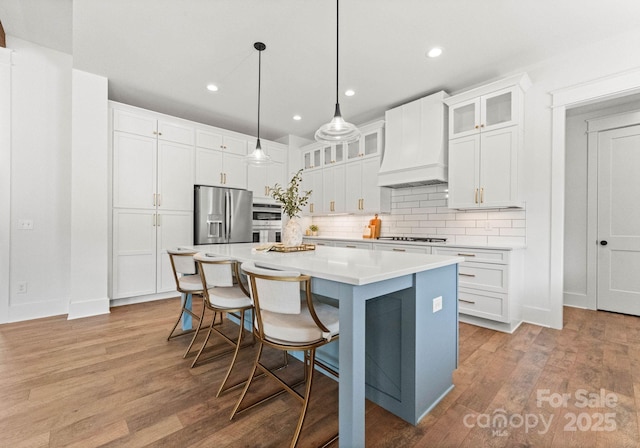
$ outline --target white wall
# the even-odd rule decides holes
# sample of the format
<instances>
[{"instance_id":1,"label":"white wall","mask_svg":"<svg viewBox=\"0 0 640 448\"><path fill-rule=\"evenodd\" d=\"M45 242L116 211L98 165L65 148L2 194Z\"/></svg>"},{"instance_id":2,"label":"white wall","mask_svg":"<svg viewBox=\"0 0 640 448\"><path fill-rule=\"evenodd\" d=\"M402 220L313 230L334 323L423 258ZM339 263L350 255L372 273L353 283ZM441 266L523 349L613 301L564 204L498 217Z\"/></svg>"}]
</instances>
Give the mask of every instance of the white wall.
<instances>
[{"instance_id":1,"label":"white wall","mask_svg":"<svg viewBox=\"0 0 640 448\"><path fill-rule=\"evenodd\" d=\"M10 247L11 219L10 210L11 198L10 194L11 188L11 63L12 51L5 48L0 48L0 323L7 322L9 313L10 279Z\"/></svg>"},{"instance_id":2,"label":"white wall","mask_svg":"<svg viewBox=\"0 0 640 448\"><path fill-rule=\"evenodd\" d=\"M11 101L11 205L9 321L13 321L67 313L70 287L70 222L71 170L71 73L72 59L70 55L47 49L7 35L7 47L13 50ZM33 230L19 230L18 221L25 219L33 220ZM18 282L27 282L27 293L17 293Z\"/></svg>"}]
</instances>

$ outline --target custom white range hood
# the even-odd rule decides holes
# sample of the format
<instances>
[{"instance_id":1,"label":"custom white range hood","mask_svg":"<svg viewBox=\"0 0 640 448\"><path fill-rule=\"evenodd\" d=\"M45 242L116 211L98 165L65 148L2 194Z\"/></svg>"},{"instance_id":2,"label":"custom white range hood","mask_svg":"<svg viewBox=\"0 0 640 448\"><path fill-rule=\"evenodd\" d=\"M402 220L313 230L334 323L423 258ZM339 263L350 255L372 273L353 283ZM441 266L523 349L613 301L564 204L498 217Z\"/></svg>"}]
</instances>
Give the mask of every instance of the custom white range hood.
<instances>
[{"instance_id":1,"label":"custom white range hood","mask_svg":"<svg viewBox=\"0 0 640 448\"><path fill-rule=\"evenodd\" d=\"M448 155L448 137L447 133L448 123L447 107L442 101L449 96L446 92L441 91L436 93L389 110L385 114L385 147L383 160L378 175L378 186L382 186L395 188L446 183L448 179L447 159Z\"/></svg>"}]
</instances>

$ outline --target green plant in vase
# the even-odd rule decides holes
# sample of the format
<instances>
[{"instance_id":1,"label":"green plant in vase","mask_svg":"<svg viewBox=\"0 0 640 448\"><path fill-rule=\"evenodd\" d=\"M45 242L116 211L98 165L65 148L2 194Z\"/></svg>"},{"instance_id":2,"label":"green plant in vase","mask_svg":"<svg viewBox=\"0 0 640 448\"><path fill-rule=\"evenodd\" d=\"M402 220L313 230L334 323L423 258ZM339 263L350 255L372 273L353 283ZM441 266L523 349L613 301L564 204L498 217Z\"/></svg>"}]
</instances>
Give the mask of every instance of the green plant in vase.
<instances>
[{"instance_id":1,"label":"green plant in vase","mask_svg":"<svg viewBox=\"0 0 640 448\"><path fill-rule=\"evenodd\" d=\"M317 236L317 233L319 229L318 225L312 224L309 226L309 231L310 229L311 233L313 236Z\"/></svg>"},{"instance_id":2,"label":"green plant in vase","mask_svg":"<svg viewBox=\"0 0 640 448\"><path fill-rule=\"evenodd\" d=\"M313 190L305 191L301 191L300 187L302 180L302 168L290 179L287 189L277 183L271 188L271 196L278 203L282 205L283 211L289 218L284 230L283 244L286 246L298 246L302 244L302 230L297 218L303 207L307 204Z\"/></svg>"}]
</instances>

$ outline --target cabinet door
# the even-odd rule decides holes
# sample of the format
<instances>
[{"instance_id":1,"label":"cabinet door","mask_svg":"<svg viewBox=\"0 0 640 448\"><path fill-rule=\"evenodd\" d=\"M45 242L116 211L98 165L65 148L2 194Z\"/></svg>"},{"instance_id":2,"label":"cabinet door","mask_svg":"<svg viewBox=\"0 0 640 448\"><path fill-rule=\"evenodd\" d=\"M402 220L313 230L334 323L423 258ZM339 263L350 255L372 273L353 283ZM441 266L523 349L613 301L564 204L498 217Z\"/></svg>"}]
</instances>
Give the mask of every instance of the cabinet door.
<instances>
[{"instance_id":1,"label":"cabinet door","mask_svg":"<svg viewBox=\"0 0 640 448\"><path fill-rule=\"evenodd\" d=\"M268 169L273 165L263 166L252 166L248 166L247 188L252 191L254 200L258 198L267 198L269 195L267 190L270 185L268 179Z\"/></svg>"},{"instance_id":2,"label":"cabinet door","mask_svg":"<svg viewBox=\"0 0 640 448\"><path fill-rule=\"evenodd\" d=\"M175 281L167 249L183 246L190 246L194 243L193 238L193 213L189 212L171 212L166 211L158 213L156 224L157 236L157 241L156 286L157 292L162 292L171 291L176 289Z\"/></svg>"},{"instance_id":3,"label":"cabinet door","mask_svg":"<svg viewBox=\"0 0 640 448\"><path fill-rule=\"evenodd\" d=\"M379 128L374 131L368 132L363 134L361 138L362 142L361 146L362 156L365 157L376 156L381 154L382 142L383 141L382 128Z\"/></svg>"},{"instance_id":4,"label":"cabinet door","mask_svg":"<svg viewBox=\"0 0 640 448\"><path fill-rule=\"evenodd\" d=\"M304 207L303 214L308 215L321 214L323 211L323 170L314 170L303 173L301 189L303 191L311 191L311 195L306 207Z\"/></svg>"},{"instance_id":5,"label":"cabinet door","mask_svg":"<svg viewBox=\"0 0 640 448\"><path fill-rule=\"evenodd\" d=\"M196 132L196 147L217 150L221 150L223 145L223 138L222 134L214 132L209 130L197 129Z\"/></svg>"},{"instance_id":6,"label":"cabinet door","mask_svg":"<svg viewBox=\"0 0 640 448\"><path fill-rule=\"evenodd\" d=\"M147 137L121 132L113 132L113 207L155 209L156 196L157 162L157 140L153 137Z\"/></svg>"},{"instance_id":7,"label":"cabinet door","mask_svg":"<svg viewBox=\"0 0 640 448\"><path fill-rule=\"evenodd\" d=\"M304 150L303 155L303 168L306 170L317 168L320 168L322 165L322 147L314 146Z\"/></svg>"},{"instance_id":8,"label":"cabinet door","mask_svg":"<svg viewBox=\"0 0 640 448\"><path fill-rule=\"evenodd\" d=\"M455 138L462 137L478 133L480 128L481 121L480 102L480 98L476 98L466 101L450 106L449 111L449 138Z\"/></svg>"},{"instance_id":9,"label":"cabinet door","mask_svg":"<svg viewBox=\"0 0 640 448\"><path fill-rule=\"evenodd\" d=\"M222 149L226 153L234 154L238 156L246 156L248 153L248 143L246 139L242 139L228 136L223 136ZM255 147L251 148L252 152Z\"/></svg>"},{"instance_id":10,"label":"cabinet door","mask_svg":"<svg viewBox=\"0 0 640 448\"><path fill-rule=\"evenodd\" d=\"M347 163L345 167L346 168L345 177L345 191L346 211L352 213L360 213L362 209L362 163L358 161L355 162Z\"/></svg>"},{"instance_id":11,"label":"cabinet door","mask_svg":"<svg viewBox=\"0 0 640 448\"><path fill-rule=\"evenodd\" d=\"M156 137L157 133L157 120L152 116L134 112L115 109L113 111L113 130L150 137Z\"/></svg>"},{"instance_id":12,"label":"cabinet door","mask_svg":"<svg viewBox=\"0 0 640 448\"><path fill-rule=\"evenodd\" d=\"M193 146L195 142L195 131L193 127L185 124L160 120L158 122L158 138L161 140L184 144Z\"/></svg>"},{"instance_id":13,"label":"cabinet door","mask_svg":"<svg viewBox=\"0 0 640 448\"><path fill-rule=\"evenodd\" d=\"M362 167L361 172L362 172L361 183L362 212L372 212L376 213L384 211L385 212L390 211L390 189L378 186L379 157L364 159L361 163ZM381 210L383 198L388 204L388 208L385 203L385 208ZM388 202L386 199L388 196Z\"/></svg>"},{"instance_id":14,"label":"cabinet door","mask_svg":"<svg viewBox=\"0 0 640 448\"><path fill-rule=\"evenodd\" d=\"M223 167L224 177L223 175L224 186L232 188L236 188L247 189L247 166L244 161L246 155L238 155L234 153L223 153Z\"/></svg>"},{"instance_id":15,"label":"cabinet door","mask_svg":"<svg viewBox=\"0 0 640 448\"><path fill-rule=\"evenodd\" d=\"M121 298L156 293L156 226L157 218L154 210L114 209L113 214L113 294L114 298Z\"/></svg>"},{"instance_id":16,"label":"cabinet door","mask_svg":"<svg viewBox=\"0 0 640 448\"><path fill-rule=\"evenodd\" d=\"M346 151L347 161L352 161L357 159L362 156L361 146L361 142L362 138L357 141L345 144L344 146L346 146Z\"/></svg>"},{"instance_id":17,"label":"cabinet door","mask_svg":"<svg viewBox=\"0 0 640 448\"><path fill-rule=\"evenodd\" d=\"M325 168L323 172L323 210L328 213L341 213L345 211L345 169L344 165L336 165L336 166Z\"/></svg>"},{"instance_id":18,"label":"cabinet door","mask_svg":"<svg viewBox=\"0 0 640 448\"><path fill-rule=\"evenodd\" d=\"M158 141L158 199L157 204L159 209L168 210L183 210L188 211L193 210L194 161L194 147L175 143Z\"/></svg>"},{"instance_id":19,"label":"cabinet door","mask_svg":"<svg viewBox=\"0 0 640 448\"><path fill-rule=\"evenodd\" d=\"M474 208L478 207L479 199L479 193L478 188L479 181L480 147L480 134L470 136L449 141L449 171L448 194L448 208Z\"/></svg>"},{"instance_id":20,"label":"cabinet door","mask_svg":"<svg viewBox=\"0 0 640 448\"><path fill-rule=\"evenodd\" d=\"M510 87L481 97L481 109L480 128L482 132L488 131L511 126L517 123L517 102L519 97L516 91L517 87Z\"/></svg>"},{"instance_id":21,"label":"cabinet door","mask_svg":"<svg viewBox=\"0 0 640 448\"><path fill-rule=\"evenodd\" d=\"M199 185L219 186L223 186L223 163L222 165L223 156L222 151L218 150L205 149L197 147L196 150L196 164L195 183Z\"/></svg>"},{"instance_id":22,"label":"cabinet door","mask_svg":"<svg viewBox=\"0 0 640 448\"><path fill-rule=\"evenodd\" d=\"M517 160L517 127L510 127L482 133L480 140L480 189L479 202L481 207L494 207L517 206L518 193L517 176L518 165Z\"/></svg>"}]
</instances>

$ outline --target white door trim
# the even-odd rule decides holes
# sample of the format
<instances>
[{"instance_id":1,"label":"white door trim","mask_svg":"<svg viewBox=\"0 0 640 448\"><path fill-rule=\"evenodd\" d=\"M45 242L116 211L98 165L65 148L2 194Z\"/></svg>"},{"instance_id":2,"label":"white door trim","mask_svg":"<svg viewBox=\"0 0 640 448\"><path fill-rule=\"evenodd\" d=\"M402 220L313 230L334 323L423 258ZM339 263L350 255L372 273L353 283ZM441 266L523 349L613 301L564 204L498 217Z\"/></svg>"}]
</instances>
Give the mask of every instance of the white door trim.
<instances>
[{"instance_id":1,"label":"white door trim","mask_svg":"<svg viewBox=\"0 0 640 448\"><path fill-rule=\"evenodd\" d=\"M587 176L587 261L586 305L588 309L597 309L597 258L598 252L597 241L598 221L598 133L603 131L640 124L640 111L631 111L587 120L588 143L587 148L588 167Z\"/></svg>"},{"instance_id":2,"label":"white door trim","mask_svg":"<svg viewBox=\"0 0 640 448\"><path fill-rule=\"evenodd\" d=\"M552 96L551 194L550 261L549 284L550 312L550 327L561 330L563 322L563 288L564 242L565 152L566 110L569 108L640 92L640 69L635 69L550 92Z\"/></svg>"}]
</instances>

